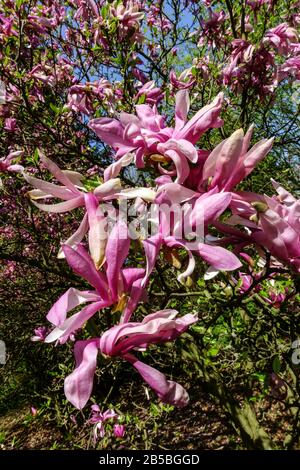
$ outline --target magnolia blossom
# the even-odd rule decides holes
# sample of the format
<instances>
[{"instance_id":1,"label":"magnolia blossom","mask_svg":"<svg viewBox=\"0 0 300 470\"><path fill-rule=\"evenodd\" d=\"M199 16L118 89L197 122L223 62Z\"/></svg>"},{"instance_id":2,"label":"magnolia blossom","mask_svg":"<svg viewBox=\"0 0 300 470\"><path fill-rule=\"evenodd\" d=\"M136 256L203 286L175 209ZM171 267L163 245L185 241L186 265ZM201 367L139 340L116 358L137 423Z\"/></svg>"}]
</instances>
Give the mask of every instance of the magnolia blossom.
<instances>
[{"instance_id":1,"label":"magnolia blossom","mask_svg":"<svg viewBox=\"0 0 300 470\"><path fill-rule=\"evenodd\" d=\"M187 393L183 387L174 381L167 380L164 374L138 360L132 353L132 350L145 350L151 344L162 343L174 340L178 336L186 331L192 324L196 323L198 319L196 315L189 314L177 319L178 312L174 310L164 310L146 316L142 322L134 322L117 325L106 331L101 337L89 340L79 341L75 344L74 352L76 363L76 368L65 380L65 393L69 401L76 407L80 409L84 407L91 395L98 351L107 356L116 357L118 356L128 361L140 374L145 381L156 393L162 401L180 407L185 406L188 402L189 398Z\"/></svg>"},{"instance_id":2,"label":"magnolia blossom","mask_svg":"<svg viewBox=\"0 0 300 470\"><path fill-rule=\"evenodd\" d=\"M231 224L237 224L244 225L249 232L248 243L251 241L268 249L273 256L284 263L291 265L298 273L300 270L300 202L281 186L277 182L273 181L274 187L278 193L277 197L260 196L254 193L244 192L234 193L230 206L234 215L227 221Z\"/></svg>"},{"instance_id":3,"label":"magnolia blossom","mask_svg":"<svg viewBox=\"0 0 300 470\"><path fill-rule=\"evenodd\" d=\"M24 177L29 184L36 188L27 193L35 206L42 210L50 212L59 213L67 212L79 207L86 207L86 212L78 229L65 243L71 246L74 246L82 241L86 233L89 232L89 242L91 254L97 267L103 263L103 253L106 241L106 222L101 210L98 206L99 201L112 200L115 196L116 192L120 190L120 181L117 179L111 180L95 188L93 192L87 192L82 183L83 176L77 172L66 170L61 170L53 161L46 157L43 153L39 152L40 158L44 165L61 184L61 186L45 181L24 173ZM52 204L42 204L35 201L48 198L58 198L63 200L63 202ZM63 257L63 253L60 249L58 257ZM97 237L94 236L97 231Z\"/></svg>"},{"instance_id":4,"label":"magnolia blossom","mask_svg":"<svg viewBox=\"0 0 300 470\"><path fill-rule=\"evenodd\" d=\"M186 219L184 210L179 212L179 218L174 213L172 217L168 217L168 212L159 212L156 222L159 231L154 235L144 240L143 244L146 256L147 264L146 273L142 282L143 286L147 281L153 269L161 248L164 245L171 248L186 248L189 258L188 266L185 271L178 276L178 281L181 282L186 278L191 275L195 267L195 260L192 252L196 252L199 256L210 264L216 272L222 270L234 270L240 267L241 263L235 255L222 247L212 244L204 243L209 240L207 228L209 223L213 223L224 211L229 206L231 199L231 194L226 192L218 193L214 190L208 193L200 194L183 187L175 183L168 183L159 187L158 196L160 204L165 204L170 203L171 214L174 209L174 204L190 201L189 207L189 211ZM182 229L190 229L197 236L192 242L183 236ZM197 233L196 229L200 229L201 233Z\"/></svg>"},{"instance_id":5,"label":"magnolia blossom","mask_svg":"<svg viewBox=\"0 0 300 470\"><path fill-rule=\"evenodd\" d=\"M177 79L175 72L172 69L169 76L170 82L175 89L188 89L192 87L196 81L191 71L191 68L189 68L180 73L180 74Z\"/></svg>"},{"instance_id":6,"label":"magnolia blossom","mask_svg":"<svg viewBox=\"0 0 300 470\"><path fill-rule=\"evenodd\" d=\"M91 255L97 268L101 266L104 261L104 254L107 237L107 221L101 208L99 202L109 201L118 197L127 198L127 199L139 197L149 199L154 199L154 194L152 190L145 190L145 188L136 188L133 192L129 190L125 190L121 191L121 184L119 179L111 179L96 187L92 192L88 192L85 188L82 182L83 176L77 172L66 170L60 170L57 165L43 154L39 152L40 158L44 165L52 174L62 186L39 179L25 173L23 178L36 189L27 192L34 205L40 209L48 212L61 213L68 212L79 207L84 207L86 212L76 232L67 240L63 243L74 247L83 240L84 236L88 233L89 247ZM38 203L39 199L60 198L63 202L52 204ZM64 258L63 250L59 249L58 258Z\"/></svg>"},{"instance_id":7,"label":"magnolia blossom","mask_svg":"<svg viewBox=\"0 0 300 470\"><path fill-rule=\"evenodd\" d=\"M203 167L202 180L201 185L206 182L209 188L218 187L219 190L230 191L240 182L249 175L256 166L267 154L271 149L273 144L274 138L261 140L248 151L253 131L253 126L251 126L245 135L242 129L237 130L228 138L215 147L206 160Z\"/></svg>"},{"instance_id":8,"label":"magnolia blossom","mask_svg":"<svg viewBox=\"0 0 300 470\"><path fill-rule=\"evenodd\" d=\"M139 90L135 97L136 100L139 101L139 99L144 98L144 102L150 105L155 105L159 103L162 99L164 95L161 89L160 88L155 86L155 82L153 80L144 84Z\"/></svg>"},{"instance_id":9,"label":"magnolia blossom","mask_svg":"<svg viewBox=\"0 0 300 470\"><path fill-rule=\"evenodd\" d=\"M105 412L101 412L99 406L95 404L91 406L91 410L92 410L91 416L88 421L89 424L94 424L93 436L94 442L96 442L98 438L98 434L101 438L103 438L105 434L105 430L104 423L108 420L114 420L119 417L118 416L116 412L114 410L110 409L106 410Z\"/></svg>"},{"instance_id":10,"label":"magnolia blossom","mask_svg":"<svg viewBox=\"0 0 300 470\"><path fill-rule=\"evenodd\" d=\"M48 328L46 327L39 327L34 330L34 336L31 337L31 341L36 342L44 342L45 339L48 333Z\"/></svg>"},{"instance_id":11,"label":"magnolia blossom","mask_svg":"<svg viewBox=\"0 0 300 470\"><path fill-rule=\"evenodd\" d=\"M0 158L0 172L9 172L22 173L24 169L24 167L18 164L14 164L12 163L14 159L20 157L25 152L21 151L13 151L15 152L10 152L7 157L4 157Z\"/></svg>"},{"instance_id":12,"label":"magnolia blossom","mask_svg":"<svg viewBox=\"0 0 300 470\"><path fill-rule=\"evenodd\" d=\"M67 245L63 246L63 251L68 263L75 273L85 279L94 289L85 291L81 291L71 288L61 296L48 312L47 319L56 327L45 339L46 344L58 340L62 343L66 342L71 334L81 327L98 311L108 307L115 306L115 310L122 310L124 318L129 319L137 304L143 296L144 290L141 284L145 273L143 268L122 268L128 254L130 242L126 225L121 220L113 229L108 239L105 252L106 263L102 272L96 269L92 259L82 246L78 245L76 250ZM89 303L83 309L67 318L67 314L75 308L85 303Z\"/></svg>"},{"instance_id":13,"label":"magnolia blossom","mask_svg":"<svg viewBox=\"0 0 300 470\"><path fill-rule=\"evenodd\" d=\"M124 437L125 433L125 425L121 424L115 424L113 429L114 435L116 438L120 438Z\"/></svg>"},{"instance_id":14,"label":"magnolia blossom","mask_svg":"<svg viewBox=\"0 0 300 470\"><path fill-rule=\"evenodd\" d=\"M286 23L283 23L273 28L266 33L263 41L267 44L270 44L277 49L278 53L283 55L287 55L291 50L293 43L297 43L299 38L298 37L297 31Z\"/></svg>"},{"instance_id":15,"label":"magnolia blossom","mask_svg":"<svg viewBox=\"0 0 300 470\"><path fill-rule=\"evenodd\" d=\"M158 114L156 106L142 105L136 105L136 115L121 113L120 120L108 118L102 118L91 120L88 125L98 136L102 140L116 150L116 159L126 158L129 153L134 154L136 164L138 168L144 167L146 158L158 163L158 168L162 174L168 173L175 176L178 183L183 183L189 175L189 162L196 163L198 159L198 154L195 145L204 132L211 128L220 127L223 123L219 116L223 100L223 93L219 94L212 103L201 109L191 120L187 121L187 117L190 105L189 97L186 90L181 90L176 94L175 119L175 128L170 128L165 125L163 117ZM159 164L163 162L173 162L173 169L167 170ZM117 171L113 171L113 175L117 176ZM109 176L113 177L110 171Z\"/></svg>"}]
</instances>

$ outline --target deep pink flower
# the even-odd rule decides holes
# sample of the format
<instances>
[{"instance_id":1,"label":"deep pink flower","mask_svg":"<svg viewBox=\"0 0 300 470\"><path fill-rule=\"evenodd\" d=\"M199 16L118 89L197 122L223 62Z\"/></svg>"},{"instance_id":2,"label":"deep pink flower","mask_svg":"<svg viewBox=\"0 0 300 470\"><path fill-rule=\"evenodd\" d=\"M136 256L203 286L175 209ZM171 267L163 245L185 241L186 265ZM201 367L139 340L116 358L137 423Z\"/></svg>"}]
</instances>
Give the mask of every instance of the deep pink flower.
<instances>
[{"instance_id":1,"label":"deep pink flower","mask_svg":"<svg viewBox=\"0 0 300 470\"><path fill-rule=\"evenodd\" d=\"M75 345L74 351L76 362L76 368L65 380L65 394L69 401L76 407L80 409L84 407L91 395L93 384L93 379L96 367L98 349L106 356L114 357L119 356L128 361L133 365L147 383L157 394L161 400L179 407L185 406L189 399L188 394L182 386L175 382L167 380L164 374L138 360L130 351L135 350L144 350L151 344L171 341L187 330L189 326L197 322L197 315L188 314L181 318L176 318L178 312L174 310L164 310L146 316L142 322L124 323L113 327L105 332L102 337L84 341L78 341Z\"/></svg>"},{"instance_id":2,"label":"deep pink flower","mask_svg":"<svg viewBox=\"0 0 300 470\"><path fill-rule=\"evenodd\" d=\"M128 158L128 154L134 154L137 167L142 168L145 164L144 159L153 155L163 155L167 161L172 162L177 183L183 183L189 175L189 162L196 163L198 159L197 151L194 145L208 128L220 127L223 123L219 116L224 96L220 93L211 104L204 107L188 122L187 117L190 104L187 90L180 90L176 96L175 119L175 128L166 127L163 117L159 115L155 106L143 105L136 105L137 116L125 113L120 113L120 120L105 118L94 119L89 122L89 127L106 143L116 150L116 159L127 159L127 162L119 166L114 165L113 170L109 167L104 175L105 179L117 176L122 166L130 163L132 159ZM159 165L158 167L163 174L166 170Z\"/></svg>"},{"instance_id":3,"label":"deep pink flower","mask_svg":"<svg viewBox=\"0 0 300 470\"><path fill-rule=\"evenodd\" d=\"M58 340L62 343L68 340L69 336L78 329L99 310L115 305L123 311L123 315L129 318L143 295L144 291L141 284L145 271L140 268L123 268L123 264L128 254L130 242L126 225L120 220L113 229L108 239L105 252L106 263L103 272L97 270L90 256L82 246L78 245L76 250L67 245L63 245L63 250L68 263L75 273L81 276L94 287L94 290L82 291L72 288L62 295L49 311L47 318L56 328L44 339L46 343ZM68 312L85 303L90 303L78 312L67 318Z\"/></svg>"},{"instance_id":4,"label":"deep pink flower","mask_svg":"<svg viewBox=\"0 0 300 470\"><path fill-rule=\"evenodd\" d=\"M113 429L114 435L116 438L120 438L124 437L125 433L125 425L121 424L115 424Z\"/></svg>"}]
</instances>

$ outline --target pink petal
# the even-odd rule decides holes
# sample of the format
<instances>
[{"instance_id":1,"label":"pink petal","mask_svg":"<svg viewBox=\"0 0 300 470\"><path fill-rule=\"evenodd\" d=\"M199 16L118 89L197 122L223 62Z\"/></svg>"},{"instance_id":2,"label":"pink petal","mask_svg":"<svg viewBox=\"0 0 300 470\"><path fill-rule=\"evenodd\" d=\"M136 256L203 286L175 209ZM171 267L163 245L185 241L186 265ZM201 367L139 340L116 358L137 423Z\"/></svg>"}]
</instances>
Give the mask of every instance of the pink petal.
<instances>
[{"instance_id":1,"label":"pink petal","mask_svg":"<svg viewBox=\"0 0 300 470\"><path fill-rule=\"evenodd\" d=\"M29 184L45 193L50 195L61 199L66 200L74 199L74 193L72 192L68 189L64 187L61 187L52 183L38 179L25 173L23 173L23 175L25 179Z\"/></svg>"},{"instance_id":2,"label":"pink petal","mask_svg":"<svg viewBox=\"0 0 300 470\"><path fill-rule=\"evenodd\" d=\"M104 200L113 196L121 189L121 182L119 178L115 178L107 181L97 187L93 192L95 196L96 196L98 200Z\"/></svg>"},{"instance_id":3,"label":"pink petal","mask_svg":"<svg viewBox=\"0 0 300 470\"><path fill-rule=\"evenodd\" d=\"M74 197L73 199L59 203L55 204L41 204L34 201L32 201L34 205L40 209L41 210L54 213L59 213L68 212L74 209L75 208L82 206L84 201L83 196L78 196L80 197Z\"/></svg>"},{"instance_id":4,"label":"pink petal","mask_svg":"<svg viewBox=\"0 0 300 470\"><path fill-rule=\"evenodd\" d=\"M146 257L146 272L141 285L144 287L146 284L150 275L154 268L159 252L162 243L162 239L160 234L157 234L147 239L142 242Z\"/></svg>"},{"instance_id":5,"label":"pink petal","mask_svg":"<svg viewBox=\"0 0 300 470\"><path fill-rule=\"evenodd\" d=\"M140 374L145 381L155 392L162 401L169 404L179 407L183 407L187 405L189 401L189 396L185 389L179 384L173 381L167 380L164 374L140 361L131 354L127 354L124 358L130 362Z\"/></svg>"},{"instance_id":6,"label":"pink petal","mask_svg":"<svg viewBox=\"0 0 300 470\"><path fill-rule=\"evenodd\" d=\"M97 197L92 193L88 193L84 195L85 199L85 204L88 216L89 226L88 238L89 240L89 251L97 269L101 267L104 261L105 257L105 251L107 239L107 222L105 217L98 203Z\"/></svg>"},{"instance_id":7,"label":"pink petal","mask_svg":"<svg viewBox=\"0 0 300 470\"><path fill-rule=\"evenodd\" d=\"M130 153L126 153L125 155L105 169L104 172L104 181L106 182L118 176L121 171L122 168L127 166L132 163L134 156L134 155Z\"/></svg>"},{"instance_id":8,"label":"pink petal","mask_svg":"<svg viewBox=\"0 0 300 470\"><path fill-rule=\"evenodd\" d=\"M203 196L197 199L191 215L192 223L201 224L206 224L211 222L219 217L229 205L232 197L230 192L226 192L209 195L207 193Z\"/></svg>"},{"instance_id":9,"label":"pink petal","mask_svg":"<svg viewBox=\"0 0 300 470\"><path fill-rule=\"evenodd\" d=\"M67 245L63 245L62 249L69 265L76 274L82 277L88 281L96 290L103 299L108 299L107 285L104 277L101 273L97 271L92 260L84 248L79 245L76 250Z\"/></svg>"},{"instance_id":10,"label":"pink petal","mask_svg":"<svg viewBox=\"0 0 300 470\"><path fill-rule=\"evenodd\" d=\"M190 105L189 94L186 90L181 90L176 93L175 119L175 130L179 130L183 127L186 122L189 109Z\"/></svg>"},{"instance_id":11,"label":"pink petal","mask_svg":"<svg viewBox=\"0 0 300 470\"><path fill-rule=\"evenodd\" d=\"M238 258L234 254L222 247L217 246L213 246L201 243L199 243L198 246L199 255L206 261L211 265L218 270L229 270L229 271L237 269L241 267L242 265Z\"/></svg>"},{"instance_id":12,"label":"pink petal","mask_svg":"<svg viewBox=\"0 0 300 470\"><path fill-rule=\"evenodd\" d=\"M107 243L106 249L107 271L106 271L108 283L111 295L113 301L117 301L118 297L118 288L121 269L126 258L128 254L130 244L130 240L128 235L128 231L125 221L119 220L115 225L112 230L109 236Z\"/></svg>"},{"instance_id":13,"label":"pink petal","mask_svg":"<svg viewBox=\"0 0 300 470\"><path fill-rule=\"evenodd\" d=\"M78 194L79 196L80 192L63 172L53 161L46 157L43 153L39 151L39 155L41 160L45 166L53 175L57 180L65 186L72 192L77 195Z\"/></svg>"},{"instance_id":14,"label":"pink petal","mask_svg":"<svg viewBox=\"0 0 300 470\"><path fill-rule=\"evenodd\" d=\"M88 221L88 216L89 215L85 214L78 228L64 243L64 245L67 245L75 249L80 242L81 244L81 242L88 231L89 226ZM65 256L62 247L59 250L57 257L58 259L62 259L66 257Z\"/></svg>"},{"instance_id":15,"label":"pink petal","mask_svg":"<svg viewBox=\"0 0 300 470\"><path fill-rule=\"evenodd\" d=\"M81 409L84 407L89 399L92 392L94 374L96 369L98 349L96 340L90 340L88 341L77 341L74 347L74 353L76 361L76 368L65 380L64 389L66 397L76 408Z\"/></svg>"},{"instance_id":16,"label":"pink petal","mask_svg":"<svg viewBox=\"0 0 300 470\"><path fill-rule=\"evenodd\" d=\"M45 343L49 343L57 340L63 337L67 337L78 329L82 327L85 322L89 320L96 312L103 308L106 308L109 304L109 302L101 301L97 301L85 307L80 311L67 319L60 325L53 330L45 339Z\"/></svg>"},{"instance_id":17,"label":"pink petal","mask_svg":"<svg viewBox=\"0 0 300 470\"><path fill-rule=\"evenodd\" d=\"M50 310L46 317L48 321L57 326L61 325L66 319L67 313L74 308L86 302L99 300L99 296L95 293L88 291L80 291L74 288L70 288L57 300Z\"/></svg>"}]
</instances>

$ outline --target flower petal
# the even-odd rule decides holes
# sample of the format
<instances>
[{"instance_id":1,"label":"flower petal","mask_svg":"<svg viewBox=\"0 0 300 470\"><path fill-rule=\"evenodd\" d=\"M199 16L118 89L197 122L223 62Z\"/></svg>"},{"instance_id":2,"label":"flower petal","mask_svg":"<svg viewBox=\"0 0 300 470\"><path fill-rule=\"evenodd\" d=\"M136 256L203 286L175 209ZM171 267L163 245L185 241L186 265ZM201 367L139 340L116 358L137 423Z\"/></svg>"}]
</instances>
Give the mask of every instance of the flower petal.
<instances>
[{"instance_id":1,"label":"flower petal","mask_svg":"<svg viewBox=\"0 0 300 470\"><path fill-rule=\"evenodd\" d=\"M134 356L128 353L125 357L126 361L127 359L140 374L144 380L155 392L162 401L169 404L176 406L180 408L185 406L189 403L189 398L188 394L184 388L179 384L173 381L167 380L164 374L163 374L154 368L140 361Z\"/></svg>"},{"instance_id":2,"label":"flower petal","mask_svg":"<svg viewBox=\"0 0 300 470\"><path fill-rule=\"evenodd\" d=\"M76 408L81 409L84 407L89 399L92 392L94 374L96 369L98 350L97 342L93 339L88 341L77 341L74 347L74 352L76 363L76 368L70 375L66 377L64 387L65 394L67 398Z\"/></svg>"}]
</instances>

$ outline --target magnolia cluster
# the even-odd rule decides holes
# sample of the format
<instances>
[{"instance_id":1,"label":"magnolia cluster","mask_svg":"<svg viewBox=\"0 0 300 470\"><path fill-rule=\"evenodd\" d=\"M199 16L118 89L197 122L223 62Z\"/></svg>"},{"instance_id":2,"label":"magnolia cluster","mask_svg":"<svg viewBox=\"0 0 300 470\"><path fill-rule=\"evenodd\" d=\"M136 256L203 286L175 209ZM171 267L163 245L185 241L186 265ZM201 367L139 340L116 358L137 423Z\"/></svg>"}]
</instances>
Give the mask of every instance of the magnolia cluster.
<instances>
[{"instance_id":1,"label":"magnolia cluster","mask_svg":"<svg viewBox=\"0 0 300 470\"><path fill-rule=\"evenodd\" d=\"M47 319L52 325L52 329L36 331L35 340L60 343L73 339L76 368L65 380L65 394L75 407L82 409L91 395L98 354L104 358L120 358L131 364L162 401L181 407L188 403L188 394L184 388L154 368L141 361L136 352L146 351L150 345L173 341L197 321L197 315L189 313L180 318L177 311L168 309L152 313L137 321L133 316L139 302L147 301L147 287L160 253L170 250L174 252L184 249L188 255L186 270L179 269L178 280L184 284L193 273L197 256L209 264L207 279L222 271L232 271L241 267L239 254L246 246L255 245L261 254L269 252L273 263L286 264L300 273L300 203L277 183L273 182L277 195L271 197L235 190L237 186L271 150L273 139L259 141L251 148L252 127L244 134L242 128L236 131L210 152L197 146L202 135L210 129L222 126L223 122L220 116L224 96L220 93L212 102L200 110L189 120L189 93L181 89L176 96L174 127L169 127L154 105L144 104L135 105L135 114L121 113L118 119L102 118L91 120L89 126L101 140L115 151L115 161L104 171L104 181L93 190L86 190L82 175L74 171L62 170L41 152L40 157L43 164L52 174L59 184L42 180L23 172L26 181L35 188L28 193L36 206L42 210L53 212L67 212L79 207L83 209L83 217L75 233L61 245L58 256L65 259L74 272L91 286L89 290L80 291L72 287L58 299L47 315ZM163 205L172 211L173 204L182 206L188 203L188 221L192 229L202 225L203 236L192 241L178 234L183 219L174 217L167 218L162 210L156 219L157 232L141 241L144 250L143 267L129 266L128 257L132 243L128 227L122 216L120 201L130 200L139 210L153 204L159 207ZM156 187L123 188L118 175L127 165L134 165L138 168L151 167L157 172ZM113 320L112 312L121 311L120 320L113 326L101 332L100 337L77 340L78 333L91 318L100 311L104 319L109 316L109 325ZM117 212L118 216L112 228L108 229L109 208ZM213 236L208 231L213 226L224 238ZM234 252L227 250L228 245L234 246ZM62 201L51 204L51 198ZM83 245L86 238L88 249ZM67 315L76 308L76 313Z\"/></svg>"}]
</instances>

